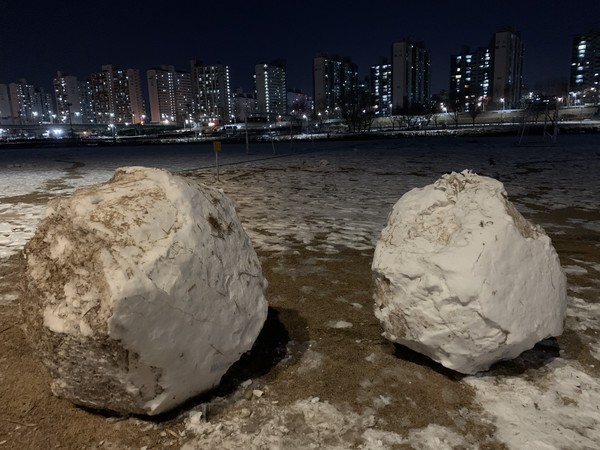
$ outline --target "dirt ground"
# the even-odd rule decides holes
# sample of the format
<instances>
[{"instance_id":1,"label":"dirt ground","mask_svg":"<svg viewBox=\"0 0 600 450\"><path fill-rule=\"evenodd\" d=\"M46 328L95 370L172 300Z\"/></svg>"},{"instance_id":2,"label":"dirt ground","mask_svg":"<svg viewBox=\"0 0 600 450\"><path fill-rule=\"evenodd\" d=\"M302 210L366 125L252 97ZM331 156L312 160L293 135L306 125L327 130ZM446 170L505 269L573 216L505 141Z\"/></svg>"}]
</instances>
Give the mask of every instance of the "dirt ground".
<instances>
[{"instance_id":1,"label":"dirt ground","mask_svg":"<svg viewBox=\"0 0 600 450\"><path fill-rule=\"evenodd\" d=\"M391 344L381 337L381 327L373 313L370 264L373 252L338 248L337 254L319 254L299 244L282 253L259 253L269 285L267 295L270 306L267 322L252 351L227 373L218 389L188 402L173 412L157 417L122 417L78 407L51 394L49 376L30 349L20 325L18 281L20 274L18 254L0 262L0 293L15 298L0 305L0 449L133 449L188 448L222 448L209 439L201 447L202 436L194 435L185 425L190 411L202 410L210 423L218 423L232 417L252 417L244 425L244 434L259 433L267 414L276 414L299 400L309 399L330 404L349 415L358 412L365 418L350 430L344 429L344 441L359 449L361 433L368 428L401 434L433 424L448 427L482 449L503 449L503 445L494 439L494 424L482 415L472 388L461 380L461 376L405 348ZM558 339L545 341L513 361L499 363L493 369L496 376L531 373L561 351L562 358L574 359L588 366L595 361L581 343L582 337L568 330ZM555 246L564 262L573 257L599 262L596 233L553 236ZM285 418L287 448L328 448L331 433L307 442L309 432L305 417L293 417L288 414ZM411 448L401 442L392 448ZM570 280L585 286L585 279ZM559 212L551 220L563 221ZM547 219L540 210L538 220ZM574 212L566 212L564 217L572 217ZM600 377L600 366L594 375Z\"/></svg>"}]
</instances>

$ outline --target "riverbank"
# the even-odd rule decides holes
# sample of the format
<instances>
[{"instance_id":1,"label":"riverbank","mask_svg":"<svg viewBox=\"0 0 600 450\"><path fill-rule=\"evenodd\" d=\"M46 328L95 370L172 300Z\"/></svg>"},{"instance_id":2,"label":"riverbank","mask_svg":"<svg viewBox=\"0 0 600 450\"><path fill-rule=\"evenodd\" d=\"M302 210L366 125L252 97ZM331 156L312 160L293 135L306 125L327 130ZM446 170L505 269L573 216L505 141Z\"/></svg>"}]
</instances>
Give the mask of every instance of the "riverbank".
<instances>
[{"instance_id":1,"label":"riverbank","mask_svg":"<svg viewBox=\"0 0 600 450\"><path fill-rule=\"evenodd\" d=\"M238 213L259 255L269 285L267 293L270 309L266 327L251 352L227 375L219 389L192 400L171 413L156 418L122 417L76 407L50 394L48 374L31 351L19 323L19 249L13 247L13 255L0 260L0 448L156 449L247 448L325 449L464 448L508 449L541 448L594 448L600 440L600 257L600 180L590 175L600 170L600 149L596 136L569 135L552 148L514 148L512 138L457 138L348 141L336 145L317 141L311 152L296 154L281 144L289 153L283 158L244 160L243 144L236 147L240 161L223 168L218 182L213 168L181 170L183 175L221 189L235 201ZM394 202L406 191L434 182L442 173L467 169L502 180L509 196L525 217L544 227L552 239L568 279L568 315L562 336L544 341L515 360L503 362L476 376L461 376L417 354L387 342L374 315L370 266L376 241ZM95 165L96 155L63 148L47 179L32 180L39 163L11 168L2 174L32 186L0 202L0 213L9 214L12 228L33 228L49 197L68 194L75 187L109 177L106 168L129 162L122 147ZM151 149L141 148L148 164L166 166L181 156L165 150L160 159L150 159ZM201 161L192 159L176 167L199 167ZM15 235L11 228L2 239L11 240ZM266 156L271 144L262 144Z\"/></svg>"},{"instance_id":2,"label":"riverbank","mask_svg":"<svg viewBox=\"0 0 600 450\"><path fill-rule=\"evenodd\" d=\"M145 146L167 144L187 144L191 143L211 145L213 141L238 144L264 142L337 141L392 139L400 139L410 137L453 136L472 137L488 137L513 136L518 144L523 141L554 144L561 135L580 134L593 134L600 133L600 121L583 121L561 122L556 128L551 124L542 122L527 124L504 123L500 124L453 125L434 127L430 126L410 129L396 129L388 127L375 126L366 131L350 133L344 132L322 132L289 134L284 131L271 132L265 131L258 132L254 131L247 136L241 131L200 135L188 132L184 133L166 133L150 135L119 136L112 138L98 137L53 139L49 138L16 138L0 141L0 149L23 148L92 147L133 146Z\"/></svg>"}]
</instances>

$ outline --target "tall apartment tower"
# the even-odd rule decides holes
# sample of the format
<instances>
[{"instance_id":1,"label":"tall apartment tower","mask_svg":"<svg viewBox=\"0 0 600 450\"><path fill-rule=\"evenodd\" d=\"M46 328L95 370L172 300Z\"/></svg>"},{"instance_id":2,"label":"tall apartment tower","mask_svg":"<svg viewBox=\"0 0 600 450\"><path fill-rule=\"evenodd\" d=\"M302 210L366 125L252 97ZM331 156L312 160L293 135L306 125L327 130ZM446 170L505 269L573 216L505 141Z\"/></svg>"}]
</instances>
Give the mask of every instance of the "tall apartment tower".
<instances>
[{"instance_id":1,"label":"tall apartment tower","mask_svg":"<svg viewBox=\"0 0 600 450\"><path fill-rule=\"evenodd\" d=\"M485 47L481 47L475 51L470 51L467 47L459 54L452 55L450 61L450 69L451 67L449 100L451 109L459 108L459 111L469 111L473 108L485 109L490 97L490 85L491 57L489 48Z\"/></svg>"},{"instance_id":2,"label":"tall apartment tower","mask_svg":"<svg viewBox=\"0 0 600 450\"><path fill-rule=\"evenodd\" d=\"M97 123L117 124L122 123L141 123L145 115L139 71L135 69L128 69L124 70L111 65L102 65L102 72L91 75L91 79L93 100Z\"/></svg>"},{"instance_id":3,"label":"tall apartment tower","mask_svg":"<svg viewBox=\"0 0 600 450\"><path fill-rule=\"evenodd\" d=\"M94 108L93 97L93 90L91 80L92 79L88 78L83 80L79 80L79 92L80 98L81 112L83 119L83 123L96 123L96 117Z\"/></svg>"},{"instance_id":4,"label":"tall apartment tower","mask_svg":"<svg viewBox=\"0 0 600 450\"><path fill-rule=\"evenodd\" d=\"M507 109L518 108L521 102L523 61L523 44L520 35L511 28L505 28L499 30L494 34L490 48L492 61L491 100L494 106L498 109Z\"/></svg>"},{"instance_id":5,"label":"tall apartment tower","mask_svg":"<svg viewBox=\"0 0 600 450\"><path fill-rule=\"evenodd\" d=\"M8 86L5 84L0 84L0 125L12 125L12 111L9 94Z\"/></svg>"},{"instance_id":6,"label":"tall apartment tower","mask_svg":"<svg viewBox=\"0 0 600 450\"><path fill-rule=\"evenodd\" d=\"M392 114L392 65L385 61L380 64L370 66L369 81L370 85L369 90L372 96L372 102L375 106L375 116L388 116Z\"/></svg>"},{"instance_id":7,"label":"tall apartment tower","mask_svg":"<svg viewBox=\"0 0 600 450\"><path fill-rule=\"evenodd\" d=\"M351 61L349 57L341 58L338 56L328 56L322 55L314 58L313 63L313 81L315 114L327 118L345 118L350 114L356 103L356 92L358 81L358 72L357 65Z\"/></svg>"},{"instance_id":8,"label":"tall apartment tower","mask_svg":"<svg viewBox=\"0 0 600 450\"><path fill-rule=\"evenodd\" d=\"M277 116L287 114L286 70L283 64L275 62L268 64L257 64L255 67L255 73L254 77L255 85L256 112L261 116L265 117L269 120L274 120Z\"/></svg>"},{"instance_id":9,"label":"tall apartment tower","mask_svg":"<svg viewBox=\"0 0 600 450\"><path fill-rule=\"evenodd\" d=\"M181 71L175 70L174 66L170 65L162 65L147 71L147 77L150 107L150 117L152 122L165 122L163 121L175 122L182 127L186 122L192 119L193 109L193 104L191 78L191 74Z\"/></svg>"},{"instance_id":10,"label":"tall apartment tower","mask_svg":"<svg viewBox=\"0 0 600 450\"><path fill-rule=\"evenodd\" d=\"M191 72L192 92L196 106L196 118L203 122L218 120L222 123L226 123L232 120L232 106L230 84L229 67L223 64L207 65L199 61L191 60Z\"/></svg>"},{"instance_id":11,"label":"tall apartment tower","mask_svg":"<svg viewBox=\"0 0 600 450\"><path fill-rule=\"evenodd\" d=\"M430 91L430 64L429 53L422 42L416 42L410 39L405 39L393 44L392 49L392 108L394 113L405 111L413 111L420 106L425 104L429 101Z\"/></svg>"},{"instance_id":12,"label":"tall apartment tower","mask_svg":"<svg viewBox=\"0 0 600 450\"><path fill-rule=\"evenodd\" d=\"M584 102L590 102L594 103L598 102L598 98L600 87L600 28L587 33L575 35L572 42L572 52L569 91L574 95Z\"/></svg>"},{"instance_id":13,"label":"tall apartment tower","mask_svg":"<svg viewBox=\"0 0 600 450\"><path fill-rule=\"evenodd\" d=\"M8 97L10 104L10 110L12 114L12 118L9 122L16 125L35 124L44 121L49 121L54 111L52 99L50 95L44 92L44 90L27 83L25 79L21 79L8 85Z\"/></svg>"},{"instance_id":14,"label":"tall apartment tower","mask_svg":"<svg viewBox=\"0 0 600 450\"><path fill-rule=\"evenodd\" d=\"M83 123L83 119L81 103L81 98L79 90L80 86L77 77L57 71L57 75L53 80L53 86L56 105L56 113L60 121L66 123L80 124Z\"/></svg>"}]
</instances>

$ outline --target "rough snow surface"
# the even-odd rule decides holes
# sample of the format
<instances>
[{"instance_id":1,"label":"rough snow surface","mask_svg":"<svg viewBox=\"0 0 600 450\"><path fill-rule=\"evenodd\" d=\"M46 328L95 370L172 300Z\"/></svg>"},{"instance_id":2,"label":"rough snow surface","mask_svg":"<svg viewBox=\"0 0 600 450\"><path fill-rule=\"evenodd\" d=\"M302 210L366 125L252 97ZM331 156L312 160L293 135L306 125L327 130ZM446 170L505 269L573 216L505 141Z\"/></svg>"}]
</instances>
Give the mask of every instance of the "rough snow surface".
<instances>
[{"instance_id":1,"label":"rough snow surface","mask_svg":"<svg viewBox=\"0 0 600 450\"><path fill-rule=\"evenodd\" d=\"M470 374L486 369L499 360L514 358L543 339L561 334L566 313L566 279L550 239L541 228L528 222L507 199L502 182L464 171L445 175L434 184L409 191L395 204L376 248L372 265L376 286L375 290L376 314L384 328L386 338L430 357L451 369Z\"/></svg>"},{"instance_id":2,"label":"rough snow surface","mask_svg":"<svg viewBox=\"0 0 600 450\"><path fill-rule=\"evenodd\" d=\"M242 448L250 450L269 449L288 449L295 450L314 449L345 450L349 448L357 448L363 450L386 450L402 444L417 449L431 449L478 448L474 442L443 426L432 424L424 428L411 430L407 435L377 429L377 419L370 408L360 413L337 407L316 397L296 401L292 405L282 406L261 400L258 408L256 404L241 408L239 412L216 423L203 420L200 411L191 411L186 420L186 430L199 437L186 443L181 450L195 450L207 448L216 448L230 450Z\"/></svg>"},{"instance_id":3,"label":"rough snow surface","mask_svg":"<svg viewBox=\"0 0 600 450\"><path fill-rule=\"evenodd\" d=\"M275 254L291 250L299 242L315 253L312 274L324 270L321 263L340 247L373 250L393 203L408 190L434 182L441 174L469 168L502 181L511 198L526 217L542 213L537 222L548 232L565 240L585 234L595 240L596 250L600 250L598 211L600 207L600 177L589 176L600 171L598 135L561 136L555 147L515 147L514 138L436 139L424 138L335 143L275 144L276 156L270 144L252 147L250 156L241 144L236 155L225 143L219 159L223 164L219 186L236 201L242 221L256 248ZM560 252L566 266L585 267L587 274L575 267L569 277L569 300L566 332L558 341L574 336L582 353L594 356L584 367L568 356L555 359L565 366L563 371L532 368L507 379L504 374L463 379L477 390L476 400L484 411L471 410L473 422L493 423L497 430L489 438L502 439L508 449L522 450L521 437L544 430L547 448L598 448L585 437L591 416L600 430L600 419L593 415L577 414L569 400L553 402L551 409L540 410L512 391L516 382L531 390L535 403L540 393L558 392L570 366L572 373L586 372L597 382L600 357L599 261L589 255L581 256L576 247L567 247ZM179 170L206 167L198 172L206 183L215 183L212 147L166 146L71 148L3 152L0 171L0 259L15 254L33 234L46 204L12 196L42 193L61 196L77 187L107 181L117 167L134 164ZM496 448L469 440L466 431L434 424L402 434L373 422L370 413L355 411L352 415L336 404L337 414L356 419L347 425L361 437L363 448L381 449L400 448L438 449L454 444L457 432L464 442L454 448ZM222 421L208 422L214 433L196 434L190 426L187 435L194 442L188 448L229 448L215 444L222 441L234 449L254 439L246 448L276 448L266 429L257 437L255 432L288 412L289 406L273 404L263 396L255 408L234 411ZM319 420L307 420L307 437L290 429L288 442L311 443L313 448L327 448L327 442L353 449L351 436L341 445L339 432L319 430ZM300 370L310 373L328 363L324 355L311 349L303 355ZM596 393L575 398L581 411L592 413L599 403ZM568 427L580 436L580 445L562 445L563 421L568 413ZM371 365L380 359L368 350L364 364ZM299 400L301 408L320 408L309 400ZM15 301L11 293L0 299L0 303ZM73 164L59 160L84 163L71 171ZM245 161L240 165L224 166L231 161ZM358 328L333 331L341 334ZM380 392L372 393L375 402ZM241 426L228 428L230 422ZM286 270L276 265L274 271ZM300 416L293 414L290 423Z\"/></svg>"},{"instance_id":4,"label":"rough snow surface","mask_svg":"<svg viewBox=\"0 0 600 450\"><path fill-rule=\"evenodd\" d=\"M576 366L569 366L563 360L557 359L548 364L534 381L520 376L492 377L483 376L467 377L466 382L477 389L477 400L492 417L497 430L496 437L509 448L527 450L550 449L596 449L600 440L600 384L596 378L592 378Z\"/></svg>"},{"instance_id":5,"label":"rough snow surface","mask_svg":"<svg viewBox=\"0 0 600 450\"><path fill-rule=\"evenodd\" d=\"M78 190L71 196L51 201L46 216L25 248L27 279L23 308L28 335L51 371L53 392L78 404L127 413L157 414L173 408L187 399L215 386L229 367L252 346L266 318L267 305L264 293L266 285L258 258L236 214L233 202L221 192L160 169L130 167L118 170L108 183Z\"/></svg>"}]
</instances>

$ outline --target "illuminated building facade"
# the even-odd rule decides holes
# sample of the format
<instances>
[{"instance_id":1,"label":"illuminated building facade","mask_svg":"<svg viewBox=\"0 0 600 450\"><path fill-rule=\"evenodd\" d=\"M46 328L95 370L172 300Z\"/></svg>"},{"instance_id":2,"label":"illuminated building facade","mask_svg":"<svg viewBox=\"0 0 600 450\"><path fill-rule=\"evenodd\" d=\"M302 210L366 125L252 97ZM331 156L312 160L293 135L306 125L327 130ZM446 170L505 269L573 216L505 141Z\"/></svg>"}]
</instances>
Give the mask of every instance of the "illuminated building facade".
<instances>
[{"instance_id":1,"label":"illuminated building facade","mask_svg":"<svg viewBox=\"0 0 600 450\"><path fill-rule=\"evenodd\" d=\"M114 124L141 123L145 115L139 71L135 69L128 69L124 70L110 65L102 65L102 72L91 75L91 81L94 109L97 123Z\"/></svg>"},{"instance_id":2,"label":"illuminated building facade","mask_svg":"<svg viewBox=\"0 0 600 450\"><path fill-rule=\"evenodd\" d=\"M233 110L234 120L238 122L243 122L254 114L256 102L255 101L254 93L245 93L241 88L233 95L232 102L232 106Z\"/></svg>"},{"instance_id":3,"label":"illuminated building facade","mask_svg":"<svg viewBox=\"0 0 600 450\"><path fill-rule=\"evenodd\" d=\"M53 86L56 105L56 110L57 118L60 122L67 123L79 124L83 123L83 118L81 104L81 99L79 91L79 82L77 77L63 73L59 71L53 81Z\"/></svg>"},{"instance_id":4,"label":"illuminated building facade","mask_svg":"<svg viewBox=\"0 0 600 450\"><path fill-rule=\"evenodd\" d=\"M370 66L369 79L369 90L372 96L372 102L374 106L375 116L388 116L392 114L392 65L386 62L378 65Z\"/></svg>"},{"instance_id":5,"label":"illuminated building facade","mask_svg":"<svg viewBox=\"0 0 600 450\"><path fill-rule=\"evenodd\" d=\"M313 80L315 115L325 118L346 118L352 111L356 103L356 94L358 74L358 67L347 57L341 58L337 56L329 56L321 55L313 59Z\"/></svg>"},{"instance_id":6,"label":"illuminated building facade","mask_svg":"<svg viewBox=\"0 0 600 450\"><path fill-rule=\"evenodd\" d=\"M207 65L199 61L191 60L191 70L192 92L195 101L196 109L195 114L198 121L205 123L216 121L223 123L227 123L233 120L230 82L229 67L223 64Z\"/></svg>"},{"instance_id":7,"label":"illuminated building facade","mask_svg":"<svg viewBox=\"0 0 600 450\"><path fill-rule=\"evenodd\" d=\"M301 90L297 89L288 89L287 94L287 102L289 114L294 117L301 117L306 115L308 117L313 109L313 102L311 97L307 94Z\"/></svg>"},{"instance_id":8,"label":"illuminated building facade","mask_svg":"<svg viewBox=\"0 0 600 450\"><path fill-rule=\"evenodd\" d=\"M482 47L472 52L466 47L460 54L452 55L450 61L450 66L451 70L449 99L451 110L458 108L459 111L469 111L474 108L485 109L490 96L490 85L491 57L489 48Z\"/></svg>"},{"instance_id":9,"label":"illuminated building facade","mask_svg":"<svg viewBox=\"0 0 600 450\"><path fill-rule=\"evenodd\" d=\"M494 109L511 109L520 107L522 90L523 56L523 44L519 34L510 28L504 28L499 30L494 34L488 47L481 47L472 53L467 47L460 53L451 56L450 65L450 80L449 105L452 110L464 111Z\"/></svg>"},{"instance_id":10,"label":"illuminated building facade","mask_svg":"<svg viewBox=\"0 0 600 450\"><path fill-rule=\"evenodd\" d=\"M497 31L492 38L492 44L490 47L492 64L491 69L492 76L491 81L491 104L497 109L510 109L519 108L521 104L523 66L523 44L520 35L510 28L505 28Z\"/></svg>"},{"instance_id":11,"label":"illuminated building facade","mask_svg":"<svg viewBox=\"0 0 600 450\"><path fill-rule=\"evenodd\" d=\"M12 124L12 112L9 94L8 87L6 84L0 84L0 125L5 125Z\"/></svg>"},{"instance_id":12,"label":"illuminated building facade","mask_svg":"<svg viewBox=\"0 0 600 450\"><path fill-rule=\"evenodd\" d=\"M254 76L255 86L256 112L259 116L265 117L269 120L275 120L276 117L285 115L287 111L286 74L284 65L281 63L271 63L269 64L257 64L255 67L255 72Z\"/></svg>"},{"instance_id":13,"label":"illuminated building facade","mask_svg":"<svg viewBox=\"0 0 600 450\"><path fill-rule=\"evenodd\" d=\"M185 126L193 118L193 104L191 78L191 74L181 71L175 70L174 66L170 65L163 65L147 71L147 76L150 110L150 118L152 122L161 122L166 123L174 122L181 126Z\"/></svg>"},{"instance_id":14,"label":"illuminated building facade","mask_svg":"<svg viewBox=\"0 0 600 450\"><path fill-rule=\"evenodd\" d=\"M25 79L21 79L16 82L8 84L8 98L10 105L11 118L7 120L7 124L20 125L35 124L49 121L54 109L51 96L43 90L27 83Z\"/></svg>"},{"instance_id":15,"label":"illuminated building facade","mask_svg":"<svg viewBox=\"0 0 600 450\"><path fill-rule=\"evenodd\" d=\"M94 109L93 96L93 91L91 82L89 78L83 80L79 80L79 94L80 98L81 112L83 119L83 123L95 123L96 117Z\"/></svg>"},{"instance_id":16,"label":"illuminated building facade","mask_svg":"<svg viewBox=\"0 0 600 450\"><path fill-rule=\"evenodd\" d=\"M600 28L586 33L577 35L573 38L572 45L572 52L569 90L578 102L595 104L600 103Z\"/></svg>"},{"instance_id":17,"label":"illuminated building facade","mask_svg":"<svg viewBox=\"0 0 600 450\"><path fill-rule=\"evenodd\" d=\"M392 109L394 114L405 112L414 112L428 103L430 94L430 64L429 53L422 42L416 42L410 39L405 39L392 44Z\"/></svg>"}]
</instances>

